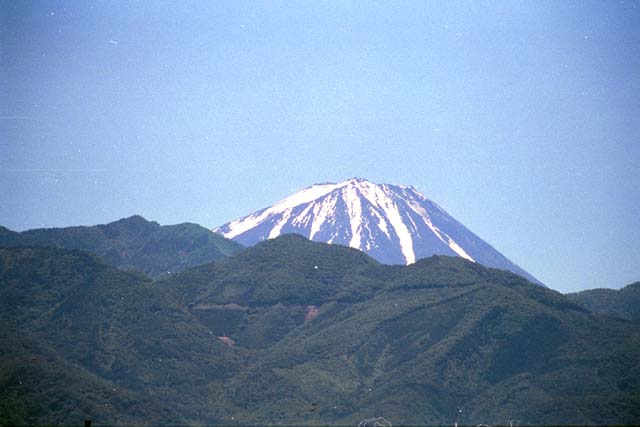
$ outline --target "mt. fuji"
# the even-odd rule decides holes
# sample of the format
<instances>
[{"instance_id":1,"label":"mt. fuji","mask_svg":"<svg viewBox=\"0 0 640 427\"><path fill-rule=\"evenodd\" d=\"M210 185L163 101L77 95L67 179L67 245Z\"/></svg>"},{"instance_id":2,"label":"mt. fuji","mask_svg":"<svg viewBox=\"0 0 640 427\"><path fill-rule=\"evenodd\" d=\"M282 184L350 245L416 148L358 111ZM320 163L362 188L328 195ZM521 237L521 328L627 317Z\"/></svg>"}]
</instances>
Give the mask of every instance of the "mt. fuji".
<instances>
[{"instance_id":1,"label":"mt. fuji","mask_svg":"<svg viewBox=\"0 0 640 427\"><path fill-rule=\"evenodd\" d=\"M315 241L348 246L361 250L382 263L391 264L411 264L419 259L435 255L457 256L491 267L509 270L541 285L537 279L512 262L461 224L435 203L411 186L376 184L361 178L353 178L339 183L315 184L292 195L267 208L221 226L213 230L244 245L253 245L263 240L273 238L285 233L295 233Z\"/></svg>"}]
</instances>

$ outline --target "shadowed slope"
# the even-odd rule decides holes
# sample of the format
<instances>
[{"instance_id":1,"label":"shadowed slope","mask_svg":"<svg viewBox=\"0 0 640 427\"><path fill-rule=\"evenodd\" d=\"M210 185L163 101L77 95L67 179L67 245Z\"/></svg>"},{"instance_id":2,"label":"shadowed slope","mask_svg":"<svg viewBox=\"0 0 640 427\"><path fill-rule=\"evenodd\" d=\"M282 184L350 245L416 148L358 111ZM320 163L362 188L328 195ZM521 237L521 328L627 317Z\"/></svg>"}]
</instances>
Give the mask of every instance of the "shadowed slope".
<instances>
[{"instance_id":1,"label":"shadowed slope","mask_svg":"<svg viewBox=\"0 0 640 427\"><path fill-rule=\"evenodd\" d=\"M26 389L14 384L7 392L29 396L45 395L55 392L46 381L52 376L66 382L62 389L81 401L82 388L94 383L97 389L82 411L96 416L104 412L100 395L113 384L118 392L109 395L109 399L131 399L138 393L144 393L143 401L152 402L144 410L152 416L147 422L183 422L191 417L197 418L198 399L192 394L199 385L232 375L239 365L239 357L213 336L169 293L162 290L141 274L124 272L103 264L92 255L74 250L22 247L10 249L0 249L0 317L3 327L2 336L7 350L2 353L2 367L13 378L32 356L47 363L38 364ZM108 411L101 423L122 423L142 420L134 405L127 409ZM162 408L165 404L171 407L170 411L151 414L152 410ZM62 422L78 421L71 418L54 418ZM189 404L191 409L185 413L178 408ZM62 368L66 364L75 368L68 370ZM44 416L41 420L54 421Z\"/></svg>"},{"instance_id":2,"label":"shadowed slope","mask_svg":"<svg viewBox=\"0 0 640 427\"><path fill-rule=\"evenodd\" d=\"M187 268L222 259L243 249L240 245L198 225L189 223L162 226L155 222L148 221L140 216L133 216L104 225L28 230L18 234L0 226L0 246L49 246L85 250L100 256L111 265L124 269L135 269L156 277L177 272Z\"/></svg>"},{"instance_id":3,"label":"shadowed slope","mask_svg":"<svg viewBox=\"0 0 640 427\"><path fill-rule=\"evenodd\" d=\"M635 282L619 290L609 289L592 289L565 295L571 300L582 305L594 313L627 319L628 320L640 321L640 282Z\"/></svg>"}]
</instances>

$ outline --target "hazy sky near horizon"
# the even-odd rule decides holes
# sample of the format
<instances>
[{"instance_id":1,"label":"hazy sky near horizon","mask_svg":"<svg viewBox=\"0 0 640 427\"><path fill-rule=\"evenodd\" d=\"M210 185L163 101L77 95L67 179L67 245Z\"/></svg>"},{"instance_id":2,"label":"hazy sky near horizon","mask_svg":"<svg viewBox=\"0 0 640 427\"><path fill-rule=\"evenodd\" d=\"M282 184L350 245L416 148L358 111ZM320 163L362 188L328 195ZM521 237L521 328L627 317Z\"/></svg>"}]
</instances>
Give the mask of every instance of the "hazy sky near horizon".
<instances>
[{"instance_id":1,"label":"hazy sky near horizon","mask_svg":"<svg viewBox=\"0 0 640 427\"><path fill-rule=\"evenodd\" d=\"M210 228L253 212L311 184L360 176L375 182L414 185L501 252L554 289L564 292L596 287L619 287L640 279L640 1L384 2L321 1L313 2L0 1L0 224L15 230L109 222L135 213L164 224L192 221Z\"/></svg>"}]
</instances>

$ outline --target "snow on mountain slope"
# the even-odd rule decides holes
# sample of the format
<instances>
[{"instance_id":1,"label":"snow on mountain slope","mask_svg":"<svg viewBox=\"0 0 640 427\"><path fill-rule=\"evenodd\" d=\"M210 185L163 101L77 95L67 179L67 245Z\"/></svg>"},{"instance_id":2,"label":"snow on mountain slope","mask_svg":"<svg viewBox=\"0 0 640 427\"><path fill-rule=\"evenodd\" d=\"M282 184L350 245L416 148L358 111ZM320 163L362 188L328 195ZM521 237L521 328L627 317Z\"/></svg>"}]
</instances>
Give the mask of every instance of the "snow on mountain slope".
<instances>
[{"instance_id":1,"label":"snow on mountain slope","mask_svg":"<svg viewBox=\"0 0 640 427\"><path fill-rule=\"evenodd\" d=\"M260 241L287 233L298 233L311 240L348 246L361 250L381 262L389 264L410 264L419 259L435 255L459 256L486 266L510 270L536 283L541 283L528 273L513 263L457 221L435 203L412 187L373 183L359 178L353 178L339 183L316 184L292 195L265 209L219 227L212 230L245 245L253 245Z\"/></svg>"}]
</instances>

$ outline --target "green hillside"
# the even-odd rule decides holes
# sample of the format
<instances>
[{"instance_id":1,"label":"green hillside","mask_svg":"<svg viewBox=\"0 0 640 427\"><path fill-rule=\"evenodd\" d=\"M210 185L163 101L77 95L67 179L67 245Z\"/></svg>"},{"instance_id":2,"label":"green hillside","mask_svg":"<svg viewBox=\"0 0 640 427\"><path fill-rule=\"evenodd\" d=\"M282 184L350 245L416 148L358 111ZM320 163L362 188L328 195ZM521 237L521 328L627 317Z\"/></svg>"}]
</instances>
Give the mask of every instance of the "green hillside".
<instances>
[{"instance_id":1,"label":"green hillside","mask_svg":"<svg viewBox=\"0 0 640 427\"><path fill-rule=\"evenodd\" d=\"M593 289L565 295L571 300L582 305L594 313L636 321L640 321L640 282L635 282L619 290L609 289Z\"/></svg>"},{"instance_id":2,"label":"green hillside","mask_svg":"<svg viewBox=\"0 0 640 427\"><path fill-rule=\"evenodd\" d=\"M0 226L0 247L19 246L50 246L71 249L81 249L98 255L110 264L122 269L133 269L145 272L153 277L159 277L180 271L195 266L222 259L243 249L241 245L198 225L190 223L162 226L155 222L149 221L140 216L134 216L103 225L40 229L35 229L17 233Z\"/></svg>"},{"instance_id":3,"label":"green hillside","mask_svg":"<svg viewBox=\"0 0 640 427\"><path fill-rule=\"evenodd\" d=\"M0 319L3 325L2 332L1 377L3 401L16 401L19 408L31 408L49 400L53 401L48 408L37 407L27 412L29 422L79 423L74 414L87 414L100 424L177 423L195 417L204 422L216 421L199 414L201 402L196 389L212 381L226 379L241 367L237 355L197 322L188 311L141 274L124 272L104 264L92 255L78 251L53 248L0 249ZM113 401L113 410L103 407Z\"/></svg>"},{"instance_id":4,"label":"green hillside","mask_svg":"<svg viewBox=\"0 0 640 427\"><path fill-rule=\"evenodd\" d=\"M86 414L105 424L205 424L209 425L310 424L357 425L362 419L383 416L395 425L504 424L512 418L523 424L595 425L640 423L640 332L634 322L594 315L557 292L537 286L512 273L486 268L460 258L432 257L408 266L385 266L350 248L311 242L297 235L287 235L254 246L225 260L191 269L153 283L136 274L119 271L82 252L57 249L21 248L0 250L0 299L4 336L1 383L4 420L11 416L31 422L79 423ZM33 357L51 360L39 371L32 369L28 386L15 382ZM57 401L65 407L81 409L62 419ZM113 411L106 412L105 398L114 399ZM52 377L70 393L50 385ZM48 402L35 408L28 403L34 401Z\"/></svg>"},{"instance_id":5,"label":"green hillside","mask_svg":"<svg viewBox=\"0 0 640 427\"><path fill-rule=\"evenodd\" d=\"M629 323L597 318L556 292L536 286L509 272L494 270L457 258L433 257L404 268L379 265L350 249L318 244L293 235L266 242L224 262L184 272L162 285L190 289L192 312L216 334L230 336L239 346L260 349L249 369L229 382L212 386L212 405L222 402L229 406L220 414L249 424L269 420L280 423L333 423L354 425L364 418L381 415L400 424L450 424L457 419L461 423L505 423L512 418L531 424L596 424L628 423L639 419L640 373L635 355L640 346L640 332ZM318 317L304 321L309 305L317 306ZM329 263L317 261L319 250ZM286 298L276 291L287 288ZM334 263L340 260L349 268Z\"/></svg>"}]
</instances>

